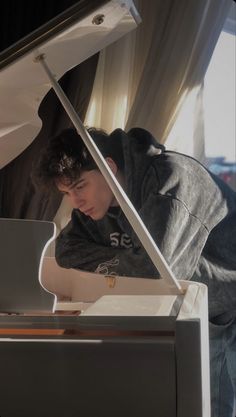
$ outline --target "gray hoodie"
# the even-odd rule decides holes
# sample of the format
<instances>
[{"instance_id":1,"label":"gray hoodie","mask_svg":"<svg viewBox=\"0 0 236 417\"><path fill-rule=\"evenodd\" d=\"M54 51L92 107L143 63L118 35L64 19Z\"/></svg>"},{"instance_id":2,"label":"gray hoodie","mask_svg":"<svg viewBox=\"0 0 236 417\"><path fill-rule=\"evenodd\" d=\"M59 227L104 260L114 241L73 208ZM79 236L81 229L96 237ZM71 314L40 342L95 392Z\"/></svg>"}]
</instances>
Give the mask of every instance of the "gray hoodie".
<instances>
[{"instance_id":1,"label":"gray hoodie","mask_svg":"<svg viewBox=\"0 0 236 417\"><path fill-rule=\"evenodd\" d=\"M236 309L236 193L193 158L176 152L166 151L163 145L158 144L149 132L139 128L133 128L127 134L119 128L112 133L122 144L125 164L124 173L126 182L125 187L127 194L141 217L175 275L177 279L195 280L207 284L209 291L209 308L210 318L228 312L235 317ZM159 275L121 210L117 208L111 208L102 220L95 221L74 209L71 220L58 236L56 244L56 258L59 265L66 268L75 268L107 274L153 278L158 278Z\"/></svg>"}]
</instances>

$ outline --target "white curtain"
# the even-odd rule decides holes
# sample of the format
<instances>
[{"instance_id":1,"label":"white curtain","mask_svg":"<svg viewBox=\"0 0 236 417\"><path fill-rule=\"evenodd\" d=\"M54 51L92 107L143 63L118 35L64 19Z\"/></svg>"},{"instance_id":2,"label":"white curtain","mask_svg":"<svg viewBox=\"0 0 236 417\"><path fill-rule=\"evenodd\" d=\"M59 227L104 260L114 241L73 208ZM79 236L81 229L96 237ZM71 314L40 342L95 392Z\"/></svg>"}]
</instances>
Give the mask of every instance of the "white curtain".
<instances>
[{"instance_id":1,"label":"white curtain","mask_svg":"<svg viewBox=\"0 0 236 417\"><path fill-rule=\"evenodd\" d=\"M165 142L175 122L180 109L191 91L199 100L202 81L207 67L232 0L164 0L136 0L136 5L143 21L134 32L104 50L101 55L89 109L86 119L86 124L104 128L109 132L117 127L128 129L135 126L143 127L151 131L160 142Z\"/></svg>"},{"instance_id":2,"label":"white curtain","mask_svg":"<svg viewBox=\"0 0 236 417\"><path fill-rule=\"evenodd\" d=\"M85 121L85 125L104 129L109 133L117 127L124 128L130 101L130 86L133 70L133 59L134 51L133 46L135 43L135 36L131 34L126 37L106 48L100 54L97 71L92 94Z\"/></svg>"},{"instance_id":3,"label":"white curtain","mask_svg":"<svg viewBox=\"0 0 236 417\"><path fill-rule=\"evenodd\" d=\"M197 86L185 94L183 96L183 100L180 102L175 114L176 118L165 144L167 148L176 151L187 154L194 157L203 163L205 163L205 143L204 139L205 135L204 120L204 81Z\"/></svg>"}]
</instances>

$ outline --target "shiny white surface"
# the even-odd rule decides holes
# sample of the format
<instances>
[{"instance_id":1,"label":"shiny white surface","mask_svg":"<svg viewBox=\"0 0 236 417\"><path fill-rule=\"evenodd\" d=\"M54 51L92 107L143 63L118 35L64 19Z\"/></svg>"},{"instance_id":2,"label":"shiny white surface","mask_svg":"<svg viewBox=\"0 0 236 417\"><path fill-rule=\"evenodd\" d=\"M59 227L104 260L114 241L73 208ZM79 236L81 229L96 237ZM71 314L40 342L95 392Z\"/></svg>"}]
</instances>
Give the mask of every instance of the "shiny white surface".
<instances>
[{"instance_id":1,"label":"shiny white surface","mask_svg":"<svg viewBox=\"0 0 236 417\"><path fill-rule=\"evenodd\" d=\"M47 290L57 295L59 299L64 299L76 302L80 302L89 303L94 302L104 295L176 295L175 289L171 288L164 279L152 279L129 277L107 277L102 274L92 273L79 270L60 268L53 257L45 257L43 261L41 283ZM189 283L188 281L181 281L181 286L184 290L188 287Z\"/></svg>"},{"instance_id":2,"label":"shiny white surface","mask_svg":"<svg viewBox=\"0 0 236 417\"><path fill-rule=\"evenodd\" d=\"M40 103L51 87L49 82L41 67L35 61L35 57L40 54L44 54L50 67L58 80L69 70L118 39L132 29L136 27L136 23L133 17L134 9L131 2L110 1L85 18L74 24L68 29L52 38L38 48L26 54L0 71L0 169L21 153L33 140L39 132L42 124L38 114L38 110ZM97 25L92 24L93 19L99 12L105 16L103 24Z\"/></svg>"}]
</instances>

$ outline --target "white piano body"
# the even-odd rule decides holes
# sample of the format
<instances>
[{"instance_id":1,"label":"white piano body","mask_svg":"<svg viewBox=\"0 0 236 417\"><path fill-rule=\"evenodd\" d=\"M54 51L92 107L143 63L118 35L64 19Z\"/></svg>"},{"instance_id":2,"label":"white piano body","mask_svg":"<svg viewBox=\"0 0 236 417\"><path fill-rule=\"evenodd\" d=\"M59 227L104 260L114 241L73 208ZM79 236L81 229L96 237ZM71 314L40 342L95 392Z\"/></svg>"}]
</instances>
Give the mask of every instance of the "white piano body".
<instances>
[{"instance_id":1,"label":"white piano body","mask_svg":"<svg viewBox=\"0 0 236 417\"><path fill-rule=\"evenodd\" d=\"M192 282L181 281L181 291L169 285L168 279L154 280L124 277L112 277L72 270L65 270L56 265L55 258L44 258L47 245L55 236L54 223L23 220L0 219L0 284L1 288L0 305L0 415L6 417L74 417L80 415L88 417L155 417L210 417L209 354L207 289L204 285ZM0 75L1 96L0 101L0 143L1 167L19 154L39 132L41 123L36 113L40 102L50 87L46 75L35 61L35 57L44 54L57 79L65 72L136 26L138 17L131 1L94 1L100 4L84 16L79 16L69 28L55 34L44 42L16 56L9 54L9 60L3 63Z\"/></svg>"},{"instance_id":2,"label":"white piano body","mask_svg":"<svg viewBox=\"0 0 236 417\"><path fill-rule=\"evenodd\" d=\"M47 243L54 234L53 224L49 222L21 220L0 219L1 266L0 327L0 411L2 416L13 417L49 416L72 417L79 415L102 417L138 416L176 417L210 417L208 317L207 288L201 284L185 281L181 282L184 294L177 295L170 292L164 280L106 276L59 267L53 258L43 257Z\"/></svg>"}]
</instances>

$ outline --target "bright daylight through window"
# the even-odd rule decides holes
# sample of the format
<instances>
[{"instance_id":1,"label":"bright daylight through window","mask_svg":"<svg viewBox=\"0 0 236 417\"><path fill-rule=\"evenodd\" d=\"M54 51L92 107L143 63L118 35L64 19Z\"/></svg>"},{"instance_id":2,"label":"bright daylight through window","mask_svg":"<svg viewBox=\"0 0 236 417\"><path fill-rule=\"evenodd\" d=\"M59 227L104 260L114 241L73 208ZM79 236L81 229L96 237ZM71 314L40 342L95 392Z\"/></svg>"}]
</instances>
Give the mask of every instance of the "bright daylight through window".
<instances>
[{"instance_id":1,"label":"bright daylight through window","mask_svg":"<svg viewBox=\"0 0 236 417\"><path fill-rule=\"evenodd\" d=\"M236 123L235 118L236 110L235 106L236 76L236 70L235 66L236 56L236 38L235 34L236 20L236 4L234 3L231 9L229 16L226 20L225 25L220 36L206 74L204 82L204 111L205 115L204 119L205 131L205 152L209 169L220 177L236 190Z\"/></svg>"}]
</instances>

